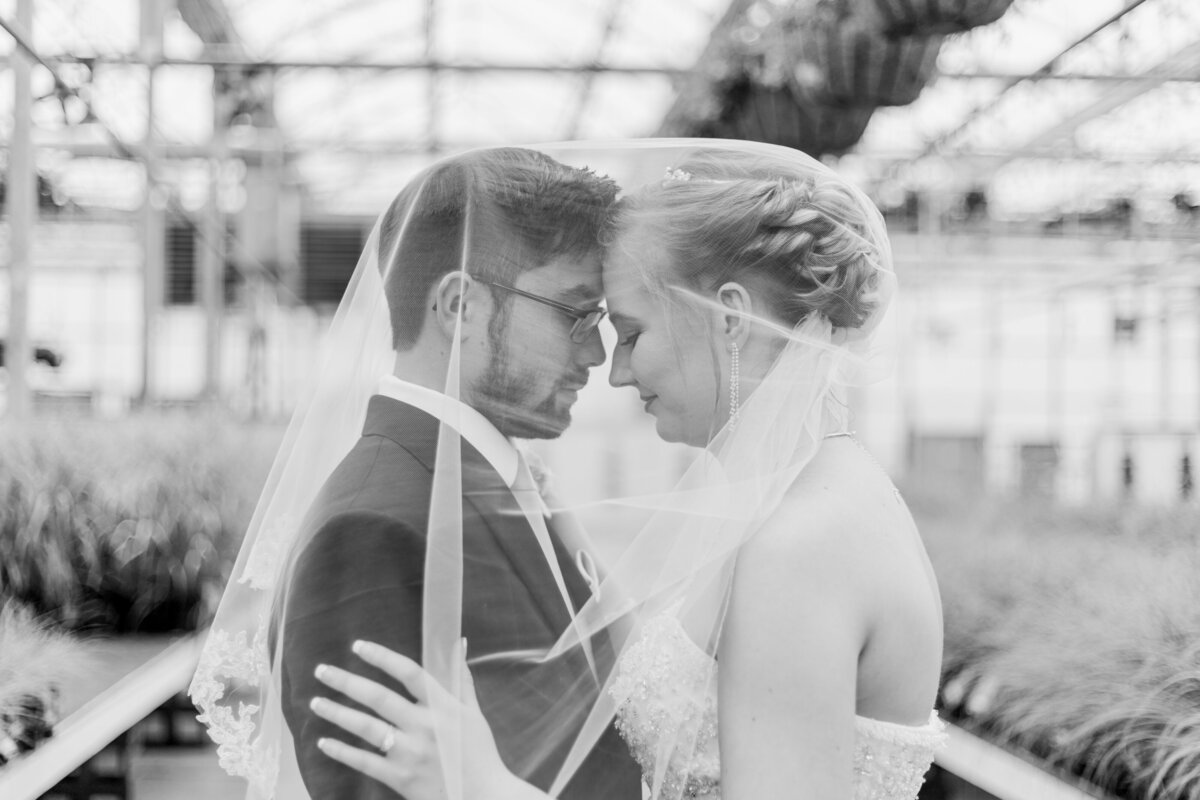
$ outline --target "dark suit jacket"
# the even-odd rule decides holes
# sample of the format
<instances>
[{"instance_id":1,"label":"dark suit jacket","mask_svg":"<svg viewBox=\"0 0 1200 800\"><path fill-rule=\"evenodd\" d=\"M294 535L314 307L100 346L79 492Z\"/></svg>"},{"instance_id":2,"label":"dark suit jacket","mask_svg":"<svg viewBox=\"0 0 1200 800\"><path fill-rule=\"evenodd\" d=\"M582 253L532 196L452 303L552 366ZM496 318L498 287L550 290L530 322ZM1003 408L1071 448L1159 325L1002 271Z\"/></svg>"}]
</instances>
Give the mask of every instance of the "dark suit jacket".
<instances>
[{"instance_id":1,"label":"dark suit jacket","mask_svg":"<svg viewBox=\"0 0 1200 800\"><path fill-rule=\"evenodd\" d=\"M328 758L315 746L319 737L354 738L311 713L311 698L335 694L312 676L320 662L341 666L400 689L397 683L352 655L353 640L369 639L420 661L423 577L428 513L439 425L434 417L390 398L377 395L370 400L363 436L326 482L307 515L275 626L282 622L282 684L285 717L293 736L302 777L313 800L340 800L396 797L381 784ZM555 642L570 620L530 526L504 481L466 440L462 440L463 588L462 626L472 661L486 654L544 648ZM582 719L559 731L545 729L550 710L558 701L598 690L582 655L576 651L549 665L534 668L510 662L482 663L472 669L479 699L505 761L515 773L548 790ZM640 800L639 770L611 724L561 795L572 800ZM587 588L550 528L564 579L577 609L587 597ZM524 750L535 740L554 744L549 756L532 765ZM596 652L603 670L612 656L601 645Z\"/></svg>"}]
</instances>

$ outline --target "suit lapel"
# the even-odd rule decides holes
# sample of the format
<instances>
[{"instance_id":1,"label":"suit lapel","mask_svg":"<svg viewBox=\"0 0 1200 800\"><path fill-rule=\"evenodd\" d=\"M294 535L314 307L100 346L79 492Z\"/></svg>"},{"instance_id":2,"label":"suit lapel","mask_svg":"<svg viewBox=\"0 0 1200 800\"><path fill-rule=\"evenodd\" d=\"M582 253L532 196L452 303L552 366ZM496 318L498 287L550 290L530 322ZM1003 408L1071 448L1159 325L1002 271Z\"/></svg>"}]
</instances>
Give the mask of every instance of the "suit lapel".
<instances>
[{"instance_id":1,"label":"suit lapel","mask_svg":"<svg viewBox=\"0 0 1200 800\"><path fill-rule=\"evenodd\" d=\"M494 540L499 550L504 553L513 571L527 588L547 623L556 634L565 629L570 619L544 555L530 526L509 487L483 456L464 438L461 443L462 487L464 506L469 503L482 520L482 526ZM407 450L431 472L434 468L440 424L436 418L425 412L391 398L375 395L369 401L364 435L382 435ZM578 580L568 561L563 568L564 578L573 601L578 602ZM552 537L561 565L563 561L561 544Z\"/></svg>"},{"instance_id":2,"label":"suit lapel","mask_svg":"<svg viewBox=\"0 0 1200 800\"><path fill-rule=\"evenodd\" d=\"M463 466L463 499L472 504L493 536L498 546L505 554L514 573L519 576L534 599L549 626L556 634L565 629L570 619L545 557L523 512L507 485L483 458L472 450L470 457L464 447Z\"/></svg>"}]
</instances>

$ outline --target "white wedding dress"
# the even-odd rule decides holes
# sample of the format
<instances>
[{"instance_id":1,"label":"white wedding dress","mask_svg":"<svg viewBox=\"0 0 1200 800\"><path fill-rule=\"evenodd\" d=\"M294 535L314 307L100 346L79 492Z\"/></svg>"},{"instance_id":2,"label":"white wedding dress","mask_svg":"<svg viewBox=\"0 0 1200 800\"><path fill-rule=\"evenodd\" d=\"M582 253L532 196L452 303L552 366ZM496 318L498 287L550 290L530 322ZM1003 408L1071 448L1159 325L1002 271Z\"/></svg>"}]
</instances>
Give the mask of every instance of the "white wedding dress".
<instances>
[{"instance_id":1,"label":"white wedding dress","mask_svg":"<svg viewBox=\"0 0 1200 800\"><path fill-rule=\"evenodd\" d=\"M721 800L716 671L714 660L691 640L674 615L664 614L647 621L641 639L629 647L621 659L610 692L618 704L616 725L642 768L646 783L653 787L658 766L655 756L663 742L696 741L688 756L678 756L663 769L662 796ZM945 742L944 726L933 711L928 724L917 727L856 717L855 774L854 800L914 800L936 752Z\"/></svg>"}]
</instances>

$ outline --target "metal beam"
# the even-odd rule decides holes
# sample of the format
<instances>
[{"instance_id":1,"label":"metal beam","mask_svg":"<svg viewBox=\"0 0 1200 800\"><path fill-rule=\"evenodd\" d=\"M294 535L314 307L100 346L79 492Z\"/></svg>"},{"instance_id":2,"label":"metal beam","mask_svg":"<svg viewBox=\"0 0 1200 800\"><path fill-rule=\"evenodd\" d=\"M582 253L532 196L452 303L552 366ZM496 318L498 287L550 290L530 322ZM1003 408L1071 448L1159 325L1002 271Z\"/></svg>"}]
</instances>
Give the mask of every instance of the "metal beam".
<instances>
[{"instance_id":1,"label":"metal beam","mask_svg":"<svg viewBox=\"0 0 1200 800\"><path fill-rule=\"evenodd\" d=\"M429 71L427 78L427 100L426 143L431 149L436 148L440 117L440 106L438 94L439 82L437 69ZM435 62L435 45L437 14L437 0L426 0L424 27L424 59L431 64Z\"/></svg>"},{"instance_id":2,"label":"metal beam","mask_svg":"<svg viewBox=\"0 0 1200 800\"><path fill-rule=\"evenodd\" d=\"M55 64L38 53L21 26L0 16L0 26L12 36L19 50L25 52L30 58L43 66L52 76L55 86L76 97L84 104L95 123L99 126L111 152L102 154L109 157L114 156L145 163L148 157L144 147L135 148L124 141L94 111L90 100L64 81ZM204 247L215 248L216 244L208 239L203 228L175 197L168 195L167 202L171 211L197 233L200 242ZM295 296L285 284L279 287L288 295ZM207 157L212 153L204 148L198 157ZM256 268L263 270L262 265L255 263ZM144 61L136 60L130 63L144 63ZM253 261L253 256L246 257Z\"/></svg>"},{"instance_id":3,"label":"metal beam","mask_svg":"<svg viewBox=\"0 0 1200 800\"><path fill-rule=\"evenodd\" d=\"M206 245L197 253L196 266L197 294L204 313L204 372L203 395L207 401L216 401L220 396L221 346L223 331L222 319L224 312L224 279L227 256L225 244L226 217L220 207L220 169L224 161L221 157L219 140L223 134L216 132L212 147L214 156L208 163L209 182L207 202L200 216L200 234Z\"/></svg>"},{"instance_id":4,"label":"metal beam","mask_svg":"<svg viewBox=\"0 0 1200 800\"><path fill-rule=\"evenodd\" d=\"M148 63L146 88L146 126L142 143L141 159L144 165L143 197L139 214L142 266L141 385L140 400L144 407L154 399L157 384L156 345L159 320L164 299L165 253L163 238L164 216L154 201L156 190L155 171L157 160L155 149L158 139L155 122L157 108L155 100L156 70L152 64L161 57L163 42L163 4L157 0L139 0L139 51Z\"/></svg>"},{"instance_id":5,"label":"metal beam","mask_svg":"<svg viewBox=\"0 0 1200 800\"><path fill-rule=\"evenodd\" d=\"M283 148L284 155L290 157L315 152L345 152L369 155L402 155L426 153L431 149L425 142L357 142L342 139L322 140L287 143ZM80 158L110 158L143 162L143 154L128 147L120 148L111 143L88 141L60 141L42 138L34 142L35 148L47 150L60 150ZM159 159L176 160L203 159L211 157L212 151L210 145L167 143L158 140L154 149ZM230 156L244 160L250 164L257 164L280 152L280 147L265 144L257 146L230 146L227 151ZM438 150L456 150L482 147L495 143L480 141L439 143ZM9 142L0 139L0 153L11 148Z\"/></svg>"},{"instance_id":6,"label":"metal beam","mask_svg":"<svg viewBox=\"0 0 1200 800\"><path fill-rule=\"evenodd\" d=\"M566 75L597 73L628 75L677 77L689 74L692 70L662 65L635 64L627 65L518 63L466 63L429 59L402 61L370 60L339 61L294 59L258 59L213 53L191 58L166 57L156 63L162 66L187 67L218 67L265 71L293 70L384 71L431 71L472 74L487 73L512 73ZM144 61L136 54L110 54L90 56L79 56L72 54L56 54L42 57L47 64L74 64L134 66L144 65ZM0 58L0 64L8 64L8 58Z\"/></svg>"},{"instance_id":7,"label":"metal beam","mask_svg":"<svg viewBox=\"0 0 1200 800\"><path fill-rule=\"evenodd\" d=\"M21 26L0 16L0 27L4 28L14 40L19 50L26 53L28 57L42 66L49 72L57 90L73 95L82 101L91 114L93 110L91 104L85 97L81 96L78 90L65 82L53 62L40 55L33 46L30 39ZM127 145L106 125L97 119L100 126L110 147L123 158L134 159L138 158L133 149ZM83 61L76 58L77 62Z\"/></svg>"},{"instance_id":8,"label":"metal beam","mask_svg":"<svg viewBox=\"0 0 1200 800\"><path fill-rule=\"evenodd\" d=\"M578 100L567 128L565 139L570 140L578 138L579 131L584 113L589 103L596 76L596 72L589 72L584 74L578 96ZM625 0L610 0L602 33L591 63L599 64L614 33Z\"/></svg>"},{"instance_id":9,"label":"metal beam","mask_svg":"<svg viewBox=\"0 0 1200 800\"><path fill-rule=\"evenodd\" d=\"M984 167L993 162L1008 161L1018 157L1023 160L1083 161L1100 164L1181 164L1200 163L1200 149L1193 151L1125 151L1117 153L1090 152L1073 145L1067 146L1061 144L1027 150L1023 149L1017 157L1012 150L959 150L947 152L938 156L939 161L957 165L965 162L978 164ZM897 162L912 163L919 155L915 152L896 150L868 150L864 151L852 151L851 155L856 159L868 162L890 164Z\"/></svg>"},{"instance_id":10,"label":"metal beam","mask_svg":"<svg viewBox=\"0 0 1200 800\"><path fill-rule=\"evenodd\" d=\"M1127 5L1095 26L1061 50L1039 68L1026 75L1010 79L1000 91L987 102L974 110L953 129L935 138L926 145L919 157L923 157L935 154L966 129L977 119L994 109L1005 95L1015 87L1035 76L1051 74L1055 65L1066 55L1143 4L1147 0L1131 0Z\"/></svg>"},{"instance_id":11,"label":"metal beam","mask_svg":"<svg viewBox=\"0 0 1200 800\"><path fill-rule=\"evenodd\" d=\"M208 200L195 230L204 244L197 258L198 291L205 317L204 399L213 403L220 398L221 348L224 307L224 277L226 260L226 220L219 203L221 169L229 156L225 144L227 130L232 112L230 92L222 90L220 75L214 75L212 96L213 108L213 135L208 147ZM227 53L238 59L246 58L244 45L223 0L178 0L180 14L201 40L212 49ZM241 69L221 70L233 78L246 74Z\"/></svg>"},{"instance_id":12,"label":"metal beam","mask_svg":"<svg viewBox=\"0 0 1200 800\"><path fill-rule=\"evenodd\" d=\"M10 245L10 261L8 271L8 325L4 364L8 373L7 416L18 424L26 422L32 411L32 397L28 379L33 350L28 328L29 318L29 285L33 262L32 241L38 206L37 201L35 156L32 141L32 58L18 54L13 72L13 95L14 99L12 145L8 165L8 194L7 198ZM28 36L33 24L33 0L17 0L15 26Z\"/></svg>"},{"instance_id":13,"label":"metal beam","mask_svg":"<svg viewBox=\"0 0 1200 800\"><path fill-rule=\"evenodd\" d=\"M1153 80L1131 82L1115 87L1090 104L1043 130L1003 158L989 165L992 173L1028 152L1035 152L1067 137L1083 124L1109 113L1165 83L1167 78L1161 77ZM1152 71L1158 74L1181 74L1194 73L1200 65L1200 40L1180 49L1155 66Z\"/></svg>"},{"instance_id":14,"label":"metal beam","mask_svg":"<svg viewBox=\"0 0 1200 800\"><path fill-rule=\"evenodd\" d=\"M346 153L373 156L395 156L449 153L499 144L495 141L442 141L434 148L423 142L356 141L343 139L314 139L288 142L283 149L284 157L293 158L311 153ZM1131 151L1111 154L1087 152L1075 147L1052 146L1020 152L1019 159L1068 161L1076 160L1107 164L1181 164L1200 163L1200 152ZM115 158L141 160L138 156L119 152L111 145L89 141L56 141L43 138L34 142L38 149L61 150L82 158ZM156 143L157 158L171 160L203 159L210 156L208 145L174 144L161 142ZM985 151L964 150L945 153L941 158L950 162L979 162L986 167L988 163L1009 160L1015 156L1009 151ZM230 146L228 155L254 165L279 154L279 146L264 145L260 146ZM853 153L854 158L874 162L909 162L916 158L916 153L901 151L863 151ZM8 143L0 139L0 153L10 148Z\"/></svg>"},{"instance_id":15,"label":"metal beam","mask_svg":"<svg viewBox=\"0 0 1200 800\"><path fill-rule=\"evenodd\" d=\"M978 71L964 72L944 72L936 74L935 80L962 81L982 80L1010 82L1014 81L1043 82L1063 81L1103 83L1152 82L1200 82L1200 70L1187 74L1161 74L1154 70L1138 74L1092 73L1069 72L1047 73L1028 75L1018 73Z\"/></svg>"}]
</instances>

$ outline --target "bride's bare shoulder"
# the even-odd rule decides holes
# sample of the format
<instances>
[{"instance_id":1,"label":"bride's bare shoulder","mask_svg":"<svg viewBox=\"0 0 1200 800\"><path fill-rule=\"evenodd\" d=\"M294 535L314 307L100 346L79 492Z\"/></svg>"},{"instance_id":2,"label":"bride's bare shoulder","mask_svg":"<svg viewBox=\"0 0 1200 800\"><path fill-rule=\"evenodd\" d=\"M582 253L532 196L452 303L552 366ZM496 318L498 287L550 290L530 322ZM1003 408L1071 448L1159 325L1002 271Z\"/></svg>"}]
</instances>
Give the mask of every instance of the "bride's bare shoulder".
<instances>
[{"instance_id":1,"label":"bride's bare shoulder","mask_svg":"<svg viewBox=\"0 0 1200 800\"><path fill-rule=\"evenodd\" d=\"M787 565L792 569L819 564L820 568L839 567L861 571L862 560L870 557L875 540L889 538L889 531L910 525L911 521L892 484L880 467L855 444L844 440L836 447L824 447L787 490L777 508L745 546L745 555Z\"/></svg>"},{"instance_id":2,"label":"bride's bare shoulder","mask_svg":"<svg viewBox=\"0 0 1200 800\"><path fill-rule=\"evenodd\" d=\"M755 582L776 583L789 583L804 576L841 581L851 569L854 551L850 541L855 526L833 489L818 485L803 487L792 487L772 514L742 547L739 556L739 573Z\"/></svg>"},{"instance_id":3,"label":"bride's bare shoulder","mask_svg":"<svg viewBox=\"0 0 1200 800\"><path fill-rule=\"evenodd\" d=\"M795 657L793 650L800 642L844 645L846 653L858 652L869 631L870 603L861 580L862 546L855 542L854 525L825 486L790 491L765 523L739 550L732 589L733 629L745 637L748 627L772 638L789 660Z\"/></svg>"}]
</instances>

